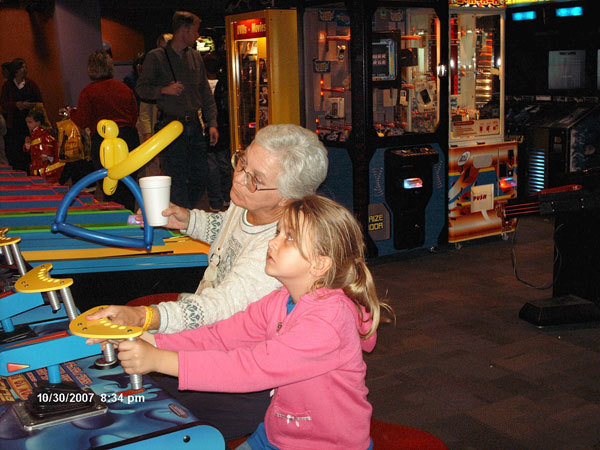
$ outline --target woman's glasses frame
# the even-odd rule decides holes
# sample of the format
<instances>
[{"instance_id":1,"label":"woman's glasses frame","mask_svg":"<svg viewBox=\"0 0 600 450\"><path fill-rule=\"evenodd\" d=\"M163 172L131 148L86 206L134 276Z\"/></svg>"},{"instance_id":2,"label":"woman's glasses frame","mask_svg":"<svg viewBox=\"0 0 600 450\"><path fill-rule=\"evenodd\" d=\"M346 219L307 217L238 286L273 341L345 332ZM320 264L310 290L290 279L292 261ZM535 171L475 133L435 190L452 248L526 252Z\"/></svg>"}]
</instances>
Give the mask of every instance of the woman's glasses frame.
<instances>
[{"instance_id":1,"label":"woman's glasses frame","mask_svg":"<svg viewBox=\"0 0 600 450\"><path fill-rule=\"evenodd\" d=\"M265 191L276 190L279 188L264 188L258 187L259 183L255 176L250 173L246 171L246 150L240 150L232 153L231 163L234 170L238 172L243 171L245 176L244 181L245 185L249 192L253 193L259 191Z\"/></svg>"}]
</instances>

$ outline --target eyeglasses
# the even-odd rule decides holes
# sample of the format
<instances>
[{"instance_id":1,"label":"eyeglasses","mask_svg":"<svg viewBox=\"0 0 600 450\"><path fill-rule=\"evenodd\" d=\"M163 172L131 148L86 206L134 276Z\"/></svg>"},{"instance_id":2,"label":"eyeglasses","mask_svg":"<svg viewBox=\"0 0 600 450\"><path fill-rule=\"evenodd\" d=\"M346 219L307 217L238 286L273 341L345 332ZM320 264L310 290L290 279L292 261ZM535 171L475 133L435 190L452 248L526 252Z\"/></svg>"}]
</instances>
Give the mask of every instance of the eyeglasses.
<instances>
[{"instance_id":1,"label":"eyeglasses","mask_svg":"<svg viewBox=\"0 0 600 450\"><path fill-rule=\"evenodd\" d=\"M241 150L233 153L231 160L231 163L235 171L243 171L245 176L244 181L246 187L251 194L257 191L263 191L276 190L279 188L259 188L258 185L259 183L255 176L245 170L246 166L246 150Z\"/></svg>"}]
</instances>

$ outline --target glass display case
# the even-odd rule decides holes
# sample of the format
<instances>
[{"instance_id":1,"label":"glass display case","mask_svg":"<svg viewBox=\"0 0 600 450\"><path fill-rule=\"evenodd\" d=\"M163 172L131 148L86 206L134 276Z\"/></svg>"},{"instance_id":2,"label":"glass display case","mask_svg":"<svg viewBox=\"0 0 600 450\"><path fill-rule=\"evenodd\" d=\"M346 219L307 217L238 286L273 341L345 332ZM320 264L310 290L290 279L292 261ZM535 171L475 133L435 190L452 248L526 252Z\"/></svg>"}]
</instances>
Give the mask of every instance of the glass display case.
<instances>
[{"instance_id":1,"label":"glass display case","mask_svg":"<svg viewBox=\"0 0 600 450\"><path fill-rule=\"evenodd\" d=\"M508 200L517 196L517 143L504 140L504 27L505 9L504 0L492 0L485 2L470 0L450 0L449 19L449 92L448 211L448 242L453 243L489 236L500 235L504 238L515 229L516 219L506 219L504 211Z\"/></svg>"},{"instance_id":2,"label":"glass display case","mask_svg":"<svg viewBox=\"0 0 600 450\"><path fill-rule=\"evenodd\" d=\"M245 148L252 142L257 131L269 124L282 123L300 123L297 45L283 45L297 40L297 26L296 11L271 9L226 17L226 28L228 64L231 137L232 151Z\"/></svg>"},{"instance_id":3,"label":"glass display case","mask_svg":"<svg viewBox=\"0 0 600 450\"><path fill-rule=\"evenodd\" d=\"M446 238L442 234L446 224L445 145L448 133L447 115L441 113L448 106L446 82L438 70L448 52L444 45L447 27L447 2L443 0L382 1L351 0L335 3L312 1L299 2L303 74L304 124L308 128L316 131L328 150L329 172L320 192L336 200L354 212L366 231L367 250L370 256L391 254L418 248L433 248Z\"/></svg>"},{"instance_id":4,"label":"glass display case","mask_svg":"<svg viewBox=\"0 0 600 450\"><path fill-rule=\"evenodd\" d=\"M350 32L350 18L343 4L335 4L307 9L304 14L303 26L304 46L304 77L306 112L306 126L316 131L321 139L327 142L346 142L350 134L352 115L351 107Z\"/></svg>"},{"instance_id":5,"label":"glass display case","mask_svg":"<svg viewBox=\"0 0 600 450\"><path fill-rule=\"evenodd\" d=\"M450 141L492 139L500 140L504 138L503 121L503 103L504 77L502 61L504 32L503 13L501 8L472 10L474 8L465 8L461 11L451 10L450 17L450 65L449 69L450 77Z\"/></svg>"},{"instance_id":6,"label":"glass display case","mask_svg":"<svg viewBox=\"0 0 600 450\"><path fill-rule=\"evenodd\" d=\"M439 94L440 86L437 70L440 59L440 21L433 8L409 8L381 6L372 13L371 34L372 123L376 136L383 137L435 132L440 118ZM346 142L352 129L352 93L350 43L351 38L350 16L343 2L305 9L303 21L304 53L304 78L306 113L306 126L315 130L324 142Z\"/></svg>"},{"instance_id":7,"label":"glass display case","mask_svg":"<svg viewBox=\"0 0 600 450\"><path fill-rule=\"evenodd\" d=\"M440 24L439 19L432 8L400 8L378 7L374 13L372 23L372 75L373 97L373 125L379 137L402 135L408 133L434 133L439 122L440 113L438 97L440 89L437 68L440 58L440 48L439 44Z\"/></svg>"}]
</instances>

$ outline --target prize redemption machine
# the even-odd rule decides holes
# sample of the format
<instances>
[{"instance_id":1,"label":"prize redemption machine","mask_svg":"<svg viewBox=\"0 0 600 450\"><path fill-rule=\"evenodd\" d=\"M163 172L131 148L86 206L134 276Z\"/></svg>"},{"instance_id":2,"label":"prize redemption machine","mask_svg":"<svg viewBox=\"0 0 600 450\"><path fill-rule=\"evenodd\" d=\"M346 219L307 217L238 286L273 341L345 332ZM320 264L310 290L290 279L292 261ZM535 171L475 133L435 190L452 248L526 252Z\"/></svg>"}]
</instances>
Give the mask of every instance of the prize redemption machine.
<instances>
[{"instance_id":1,"label":"prize redemption machine","mask_svg":"<svg viewBox=\"0 0 600 450\"><path fill-rule=\"evenodd\" d=\"M297 32L296 10L277 10L273 9L226 16L226 29L230 114L230 127L232 151L244 149L251 143L258 130L270 124L285 123L300 124L298 73Z\"/></svg>"},{"instance_id":2,"label":"prize redemption machine","mask_svg":"<svg viewBox=\"0 0 600 450\"><path fill-rule=\"evenodd\" d=\"M449 81L450 99L448 178L449 189L448 196L448 241L459 246L461 241L500 234L505 239L514 230L516 219L504 220L504 208L507 201L517 196L517 142L504 142L504 0L483 2L472 0L451 0L449 9L450 55Z\"/></svg>"},{"instance_id":3,"label":"prize redemption machine","mask_svg":"<svg viewBox=\"0 0 600 450\"><path fill-rule=\"evenodd\" d=\"M446 115L441 113L448 104L440 63L445 48L441 42L447 20L442 17L447 11L446 2L431 1L381 2L351 1L343 3L325 3L311 2L299 7L299 15L303 37L303 71L304 126L316 131L328 149L329 173L321 190L354 212L367 232L367 247L369 256L382 256L419 248L435 248L446 223L445 174L447 124Z\"/></svg>"}]
</instances>

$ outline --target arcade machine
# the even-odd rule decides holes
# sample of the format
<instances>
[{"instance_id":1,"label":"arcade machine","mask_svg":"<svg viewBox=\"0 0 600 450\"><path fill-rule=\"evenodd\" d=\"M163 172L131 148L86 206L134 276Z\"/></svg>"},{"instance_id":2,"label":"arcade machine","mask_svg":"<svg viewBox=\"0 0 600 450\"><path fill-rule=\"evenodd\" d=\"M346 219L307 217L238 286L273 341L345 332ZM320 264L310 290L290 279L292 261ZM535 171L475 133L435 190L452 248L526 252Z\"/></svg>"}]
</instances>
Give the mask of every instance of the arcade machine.
<instances>
[{"instance_id":1,"label":"arcade machine","mask_svg":"<svg viewBox=\"0 0 600 450\"><path fill-rule=\"evenodd\" d=\"M519 72L510 78L507 88L509 105L507 115L507 134L519 137L519 193L524 196L533 194L538 190L560 186L564 174L580 170L593 163L595 148L593 142L598 140L597 128L600 124L597 111L598 103L597 67L598 37L595 31L597 2L589 1L529 1L507 0L507 64L509 68L527 66L528 70Z\"/></svg>"},{"instance_id":2,"label":"arcade machine","mask_svg":"<svg viewBox=\"0 0 600 450\"><path fill-rule=\"evenodd\" d=\"M576 103L553 104L558 118L541 124L535 129L532 144L528 151L529 161L529 181L530 187L534 185L540 189L560 186L565 174L584 170L592 167L593 162L587 155L594 155L600 141L598 130L600 126L600 109L595 105ZM538 170L534 175L533 170L535 166Z\"/></svg>"},{"instance_id":3,"label":"arcade machine","mask_svg":"<svg viewBox=\"0 0 600 450\"><path fill-rule=\"evenodd\" d=\"M551 95L540 96L507 97L509 104L506 116L506 134L519 142L519 196L534 195L539 190L560 186L561 180L565 173L581 171L593 167L597 144L600 139L597 131L600 126L600 111L596 103L585 102L583 97L571 97L569 101L555 101Z\"/></svg>"},{"instance_id":4,"label":"arcade machine","mask_svg":"<svg viewBox=\"0 0 600 450\"><path fill-rule=\"evenodd\" d=\"M504 142L504 28L505 0L482 2L471 0L450 0L449 18L450 48L449 91L450 99L448 177L448 241L459 246L462 241L500 234L505 239L508 233L514 231L515 220L503 221L504 204L517 195L517 142Z\"/></svg>"},{"instance_id":5,"label":"arcade machine","mask_svg":"<svg viewBox=\"0 0 600 450\"><path fill-rule=\"evenodd\" d=\"M507 139L518 141L518 161L519 171L518 196L524 198L550 186L547 159L547 150L548 138L539 131L546 129L548 125L559 119L564 113L564 104L557 104L551 101L551 96L508 96L505 118L506 123L505 132Z\"/></svg>"},{"instance_id":6,"label":"arcade machine","mask_svg":"<svg viewBox=\"0 0 600 450\"><path fill-rule=\"evenodd\" d=\"M554 258L552 293L552 297L528 302L520 310L518 317L539 327L594 321L600 321L600 242L597 238L597 225L600 220L600 168L580 172L564 174L560 180L561 187L550 188L539 191L524 202L510 202L506 209L506 214L512 217L529 214L554 215Z\"/></svg>"},{"instance_id":7,"label":"arcade machine","mask_svg":"<svg viewBox=\"0 0 600 450\"><path fill-rule=\"evenodd\" d=\"M298 67L296 21L296 10L268 10L225 16L227 48L231 143L232 151L245 149L252 141L257 131L270 124L285 123L299 124Z\"/></svg>"},{"instance_id":8,"label":"arcade machine","mask_svg":"<svg viewBox=\"0 0 600 450\"><path fill-rule=\"evenodd\" d=\"M15 289L16 284L28 271L28 267L21 253L19 245L21 239L17 237L6 237L7 228L1 228L0 233L0 251L2 267L0 275L0 345L33 336L30 324L48 323L65 320L67 316L64 306L65 302L60 302L58 296L52 292L45 295L38 293L27 295L20 294Z\"/></svg>"},{"instance_id":9,"label":"arcade machine","mask_svg":"<svg viewBox=\"0 0 600 450\"><path fill-rule=\"evenodd\" d=\"M149 228L143 229L136 225L127 225L130 212L115 204L105 211L99 203L90 203L91 208L71 203L90 194L80 194L80 190L96 180L83 180L66 194L50 195L53 207L45 203L34 208L41 196L4 196L3 199L12 199L11 209L2 211L0 223L11 227L6 233L7 237L19 237L22 254L26 261L33 266L53 262L56 274L73 276L77 281L74 289L82 307L90 307L107 303L122 303L126 300L156 292L175 292L195 289L193 281L199 278L199 267L206 266L208 245L182 236L176 236L166 229L156 229L151 240L139 246ZM126 149L122 156L126 159L111 166L111 173L116 168L142 164L151 153L159 151L166 143L174 129L164 134L156 133L153 142L148 141L130 153ZM66 234L56 232L66 229L67 210L69 214L68 220L79 233L77 240ZM2 186L0 192L4 189L34 191L34 187L20 186ZM93 232L105 237L99 240L88 239ZM114 247L108 237L115 238L123 244ZM61 211L60 225L55 223L57 211ZM127 283L132 276L136 277L137 283ZM122 289L114 291L115 284L121 285ZM185 279L190 279L187 287ZM123 182L131 177L125 176Z\"/></svg>"},{"instance_id":10,"label":"arcade machine","mask_svg":"<svg viewBox=\"0 0 600 450\"><path fill-rule=\"evenodd\" d=\"M321 191L353 211L367 232L367 248L369 256L383 256L420 248L435 248L445 238L442 234L446 224L445 179L446 148L444 144L447 132L446 117L442 112L447 105L443 61L447 60L447 50L443 44L447 28L445 17L447 8L444 2L434 0L403 2L369 2L356 0L341 3L305 2L299 5L303 72L304 126L315 131L327 147L329 159L329 172Z\"/></svg>"},{"instance_id":11,"label":"arcade machine","mask_svg":"<svg viewBox=\"0 0 600 450\"><path fill-rule=\"evenodd\" d=\"M167 447L179 448L193 441L195 447L224 449L224 441L219 432L211 427L198 423L188 411L169 397L150 380L136 374L127 377L118 363L111 343L101 350L99 344L87 345L84 338L117 339L135 339L141 334L142 328L116 325L105 319L90 322L86 318L93 310L78 315L70 289L73 279L56 279L49 276L52 265L46 264L35 268L20 277L14 287L14 297L4 296L0 302L3 312L8 301L18 308L28 301L29 296L34 304L42 293L48 297L53 307L63 304L68 320L30 324L32 334L24 337L12 336L0 343L0 447L5 448L45 448L50 449L99 447L105 445L132 448L163 448Z\"/></svg>"}]
</instances>

